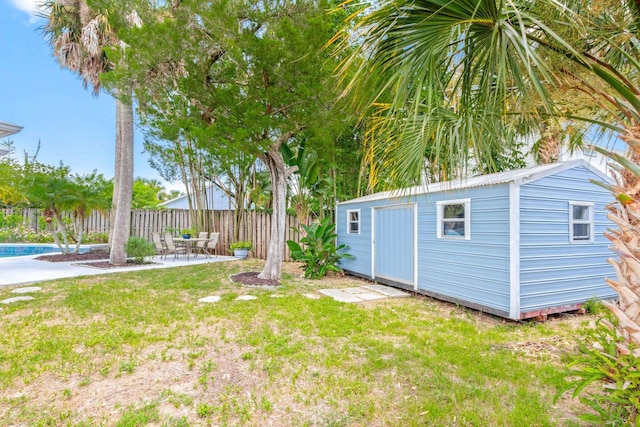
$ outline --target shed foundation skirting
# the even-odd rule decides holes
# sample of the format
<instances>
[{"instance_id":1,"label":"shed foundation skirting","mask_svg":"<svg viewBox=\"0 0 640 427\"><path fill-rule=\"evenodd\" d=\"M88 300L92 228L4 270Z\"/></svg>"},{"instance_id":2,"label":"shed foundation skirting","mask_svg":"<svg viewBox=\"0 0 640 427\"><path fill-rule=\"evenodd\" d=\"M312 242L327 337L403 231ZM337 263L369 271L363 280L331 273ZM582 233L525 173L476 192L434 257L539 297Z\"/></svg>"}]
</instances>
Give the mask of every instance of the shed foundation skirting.
<instances>
[{"instance_id":1,"label":"shed foundation skirting","mask_svg":"<svg viewBox=\"0 0 640 427\"><path fill-rule=\"evenodd\" d=\"M367 275L347 270L344 270L346 274L383 284L440 300L467 307L481 312L490 314L513 320L524 320L533 318L537 318L543 320L549 315L579 310L585 303L565 305L530 311L519 314L519 318L515 319L511 317L509 312L474 303L449 296L421 289L414 289L413 285L410 285L385 278L379 277L374 279Z\"/></svg>"},{"instance_id":2,"label":"shed foundation skirting","mask_svg":"<svg viewBox=\"0 0 640 427\"><path fill-rule=\"evenodd\" d=\"M542 309L530 311L521 314L520 319L527 319L535 317L538 318L546 318L547 315L560 313L579 310L583 307L585 303L576 303L578 304L573 304L553 307ZM613 302L618 300L615 298L613 299L604 299L607 301Z\"/></svg>"},{"instance_id":3,"label":"shed foundation skirting","mask_svg":"<svg viewBox=\"0 0 640 427\"><path fill-rule=\"evenodd\" d=\"M441 294L421 289L414 289L414 286L402 283L392 280L380 277L373 278L367 275L347 270L344 270L346 274L351 275L387 285L422 295L428 296L440 300L467 307L485 313L496 315L505 318L509 318L509 312L489 307Z\"/></svg>"},{"instance_id":4,"label":"shed foundation skirting","mask_svg":"<svg viewBox=\"0 0 640 427\"><path fill-rule=\"evenodd\" d=\"M585 303L578 303L576 304L567 305L561 306L553 307L521 313L520 319L537 318L541 320L545 320L548 315L571 311L575 311L580 309Z\"/></svg>"}]
</instances>

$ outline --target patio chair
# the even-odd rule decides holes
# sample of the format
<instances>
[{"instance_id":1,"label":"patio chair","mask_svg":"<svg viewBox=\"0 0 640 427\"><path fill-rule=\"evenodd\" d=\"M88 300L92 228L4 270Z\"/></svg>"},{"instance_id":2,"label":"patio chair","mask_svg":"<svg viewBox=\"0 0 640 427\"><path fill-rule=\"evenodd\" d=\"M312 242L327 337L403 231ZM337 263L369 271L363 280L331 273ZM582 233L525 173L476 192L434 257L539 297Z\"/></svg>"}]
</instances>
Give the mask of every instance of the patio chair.
<instances>
[{"instance_id":1,"label":"patio chair","mask_svg":"<svg viewBox=\"0 0 640 427\"><path fill-rule=\"evenodd\" d=\"M200 232L198 235L198 239L196 243L196 246L193 248L194 252L194 256L198 257L197 256L198 252L202 252L205 256L210 257L211 255L207 247L209 241L208 238L208 233L206 232Z\"/></svg>"},{"instance_id":2,"label":"patio chair","mask_svg":"<svg viewBox=\"0 0 640 427\"><path fill-rule=\"evenodd\" d=\"M162 259L166 258L167 250L167 248L164 242L160 233L158 232L153 232L151 233L152 241L155 246L157 255L160 255Z\"/></svg>"},{"instance_id":3,"label":"patio chair","mask_svg":"<svg viewBox=\"0 0 640 427\"><path fill-rule=\"evenodd\" d=\"M182 252L188 256L188 248L185 246L176 246L176 245L171 234L172 233L165 233L164 236L165 237L164 241L167 248L168 253L173 253L174 255L174 260L177 259L178 253Z\"/></svg>"},{"instance_id":4,"label":"patio chair","mask_svg":"<svg viewBox=\"0 0 640 427\"><path fill-rule=\"evenodd\" d=\"M211 254L215 253L217 258L217 245L220 233L218 232L211 232L209 236L209 239L207 243L207 249L210 254Z\"/></svg>"}]
</instances>

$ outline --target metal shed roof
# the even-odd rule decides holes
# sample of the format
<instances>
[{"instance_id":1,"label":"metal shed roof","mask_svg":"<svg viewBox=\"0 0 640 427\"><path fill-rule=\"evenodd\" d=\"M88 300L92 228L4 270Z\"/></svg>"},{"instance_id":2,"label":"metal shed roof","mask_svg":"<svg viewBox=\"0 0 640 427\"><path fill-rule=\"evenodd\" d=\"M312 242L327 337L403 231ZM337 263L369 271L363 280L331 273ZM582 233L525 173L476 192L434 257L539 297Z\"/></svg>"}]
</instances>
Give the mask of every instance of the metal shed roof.
<instances>
[{"instance_id":1,"label":"metal shed roof","mask_svg":"<svg viewBox=\"0 0 640 427\"><path fill-rule=\"evenodd\" d=\"M18 133L21 129L22 131L23 127L0 121L0 138L1 138Z\"/></svg>"},{"instance_id":2,"label":"metal shed roof","mask_svg":"<svg viewBox=\"0 0 640 427\"><path fill-rule=\"evenodd\" d=\"M611 178L607 176L587 162L581 159L564 162L550 164L515 170L449 181L434 183L401 189L376 193L342 202L339 204L345 204L388 199L462 189L492 185L513 182L520 184L537 180L553 174L579 166L583 166L591 171L601 177L603 181L611 181Z\"/></svg>"}]
</instances>

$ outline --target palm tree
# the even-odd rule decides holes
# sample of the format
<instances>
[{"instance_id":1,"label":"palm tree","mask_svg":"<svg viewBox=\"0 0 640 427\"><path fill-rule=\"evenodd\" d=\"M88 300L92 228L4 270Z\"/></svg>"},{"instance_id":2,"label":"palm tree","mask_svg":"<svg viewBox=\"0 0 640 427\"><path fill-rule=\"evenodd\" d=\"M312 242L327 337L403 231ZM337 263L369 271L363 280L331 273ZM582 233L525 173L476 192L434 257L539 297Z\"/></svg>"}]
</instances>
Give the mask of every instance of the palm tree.
<instances>
[{"instance_id":1,"label":"palm tree","mask_svg":"<svg viewBox=\"0 0 640 427\"><path fill-rule=\"evenodd\" d=\"M640 89L635 79L640 71L640 58L636 25L640 20L640 3L599 1L597 9L592 2L549 0L545 2L478 0L386 0L351 16L343 32L335 36L336 55L349 53L340 70L344 77L345 93L353 96L360 109L384 104L386 113L378 128L383 135L385 159L393 177L412 180L422 169L425 150L429 146L462 158L471 154L481 158L489 153L487 144L508 136L509 122L514 113L532 113L521 110L528 97L537 97L544 119L562 115L550 93L560 82L567 83L577 93L586 94L611 115L608 121L598 123L619 133L630 150L625 158L601 149L619 164L616 185L609 187L619 203L610 207L610 217L620 228L606 235L615 244L617 280L607 280L620 296L618 304L606 304L618 318L617 331L623 341L617 344L619 355L632 353L640 358L640 264L638 246L640 238Z\"/></svg>"},{"instance_id":2,"label":"palm tree","mask_svg":"<svg viewBox=\"0 0 640 427\"><path fill-rule=\"evenodd\" d=\"M73 216L76 234L75 237L76 241L75 252L78 253L83 239L84 223L85 218L90 215L93 210L97 210L104 214L108 206L108 200L103 197L105 193L104 188L107 184L103 177L94 173L83 177L77 176L73 179L64 202L64 207L71 210Z\"/></svg>"},{"instance_id":3,"label":"palm tree","mask_svg":"<svg viewBox=\"0 0 640 427\"><path fill-rule=\"evenodd\" d=\"M120 46L115 31L110 25L107 16L91 9L84 0L50 0L42 4L43 17L48 20L43 29L53 49L53 53L61 67L66 68L79 75L82 79L85 87L92 86L94 96L99 93L101 88L100 75L112 69L114 65L106 58L104 48ZM130 224L133 178L133 110L129 96L125 94L116 94L116 145L113 208L115 213L112 217L111 245L110 262L114 264L124 264L126 260L125 245L130 233Z\"/></svg>"},{"instance_id":4,"label":"palm tree","mask_svg":"<svg viewBox=\"0 0 640 427\"><path fill-rule=\"evenodd\" d=\"M28 201L29 204L39 207L42 211L42 216L45 222L45 226L53 238L55 243L62 253L69 253L69 244L68 233L61 215L66 205L72 185L68 175L68 169L64 167L59 167L55 169L37 164L31 164L25 170L24 178L20 184L20 191Z\"/></svg>"}]
</instances>

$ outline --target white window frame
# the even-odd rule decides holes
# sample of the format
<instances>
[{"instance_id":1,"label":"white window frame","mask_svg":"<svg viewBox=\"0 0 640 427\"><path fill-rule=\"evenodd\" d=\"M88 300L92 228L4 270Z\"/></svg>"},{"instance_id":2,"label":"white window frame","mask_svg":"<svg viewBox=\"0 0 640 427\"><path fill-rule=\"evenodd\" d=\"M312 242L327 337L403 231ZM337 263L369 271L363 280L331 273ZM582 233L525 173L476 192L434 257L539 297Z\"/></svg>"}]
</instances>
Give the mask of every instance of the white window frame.
<instances>
[{"instance_id":1,"label":"white window frame","mask_svg":"<svg viewBox=\"0 0 640 427\"><path fill-rule=\"evenodd\" d=\"M587 244L594 243L595 228L594 225L594 203L590 202L569 201L569 242L572 244ZM589 231L589 239L582 239L576 240L574 237L574 224L587 224ZM585 207L589 208L589 218L586 220L581 220L583 219L575 220L573 210L574 206L578 206Z\"/></svg>"},{"instance_id":2,"label":"white window frame","mask_svg":"<svg viewBox=\"0 0 640 427\"><path fill-rule=\"evenodd\" d=\"M438 239L467 240L471 240L471 199L467 198L465 199L445 200L436 202L437 212L437 231L436 229ZM464 205L464 228L465 232L464 236L447 235L443 233L444 223L447 222L444 216L444 207L450 205L460 205Z\"/></svg>"},{"instance_id":3,"label":"white window frame","mask_svg":"<svg viewBox=\"0 0 640 427\"><path fill-rule=\"evenodd\" d=\"M346 211L347 213L347 234L360 234L361 230L361 210L359 209L352 209ZM351 229L351 224L353 223L357 223L358 225L358 231L354 233ZM353 212L357 213L358 218L357 221L352 221L351 218L351 213L355 213Z\"/></svg>"}]
</instances>

